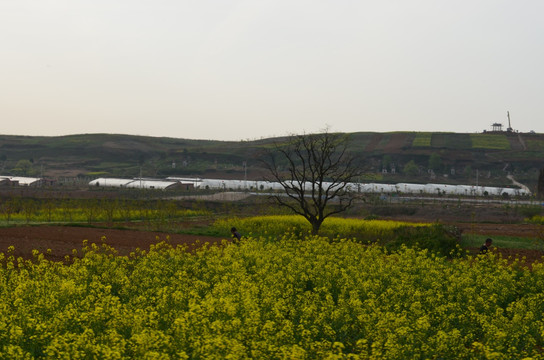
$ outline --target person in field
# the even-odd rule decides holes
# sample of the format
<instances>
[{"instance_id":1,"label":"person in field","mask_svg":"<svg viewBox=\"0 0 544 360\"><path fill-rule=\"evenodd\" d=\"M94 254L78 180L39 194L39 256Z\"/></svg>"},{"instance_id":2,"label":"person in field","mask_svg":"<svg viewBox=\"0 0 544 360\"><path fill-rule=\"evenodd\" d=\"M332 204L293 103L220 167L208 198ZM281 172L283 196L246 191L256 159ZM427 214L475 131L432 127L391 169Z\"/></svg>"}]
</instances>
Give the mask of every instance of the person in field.
<instances>
[{"instance_id":1,"label":"person in field","mask_svg":"<svg viewBox=\"0 0 544 360\"><path fill-rule=\"evenodd\" d=\"M231 230L232 237L233 239L233 243L236 243L241 240L241 234L237 231L236 227L232 227Z\"/></svg>"},{"instance_id":2,"label":"person in field","mask_svg":"<svg viewBox=\"0 0 544 360\"><path fill-rule=\"evenodd\" d=\"M479 254L486 254L489 250L492 244L492 240L491 238L487 238L484 244L480 247L479 252Z\"/></svg>"}]
</instances>

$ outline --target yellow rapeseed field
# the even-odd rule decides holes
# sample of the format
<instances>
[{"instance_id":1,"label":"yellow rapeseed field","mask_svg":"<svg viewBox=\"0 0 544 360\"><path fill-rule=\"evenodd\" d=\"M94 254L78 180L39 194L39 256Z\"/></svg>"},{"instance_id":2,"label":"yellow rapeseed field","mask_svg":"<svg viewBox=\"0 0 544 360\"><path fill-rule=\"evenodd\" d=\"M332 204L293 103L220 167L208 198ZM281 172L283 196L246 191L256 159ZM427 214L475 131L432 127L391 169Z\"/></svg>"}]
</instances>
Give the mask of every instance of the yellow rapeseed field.
<instances>
[{"instance_id":1,"label":"yellow rapeseed field","mask_svg":"<svg viewBox=\"0 0 544 360\"><path fill-rule=\"evenodd\" d=\"M86 244L79 257L67 259L68 265L50 262L36 252L33 262L15 258L8 253L0 255L0 359L384 359L542 359L544 343L544 267L537 263L529 271L520 260L511 265L491 254L475 257L447 259L428 252L405 248L388 255L381 246L364 246L353 241L340 239L336 242L317 237L302 239L286 234L274 241L246 237L239 245L227 243L190 252L163 243L127 256L117 256L111 247Z\"/></svg>"},{"instance_id":2,"label":"yellow rapeseed field","mask_svg":"<svg viewBox=\"0 0 544 360\"><path fill-rule=\"evenodd\" d=\"M277 215L273 216L260 216L244 218L236 218L220 219L215 222L214 227L226 234L232 225L247 235L260 236L280 236L287 233L291 233L301 236L309 235L311 231L310 223L303 217L298 215ZM397 221L353 219L346 218L328 217L321 226L320 234L333 238L340 236L346 238L355 238L359 240L365 240L378 239L384 236L389 236L394 230L404 226L416 227L423 226L428 226L431 224L419 223L412 223Z\"/></svg>"}]
</instances>

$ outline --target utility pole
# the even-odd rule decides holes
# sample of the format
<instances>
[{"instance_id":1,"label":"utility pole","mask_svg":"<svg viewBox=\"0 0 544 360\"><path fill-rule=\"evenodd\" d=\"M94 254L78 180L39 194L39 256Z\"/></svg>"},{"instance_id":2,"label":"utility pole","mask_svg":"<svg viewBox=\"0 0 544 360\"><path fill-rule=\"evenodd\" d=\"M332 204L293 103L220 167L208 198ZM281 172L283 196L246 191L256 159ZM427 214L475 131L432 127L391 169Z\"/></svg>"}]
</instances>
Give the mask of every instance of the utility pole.
<instances>
[{"instance_id":1,"label":"utility pole","mask_svg":"<svg viewBox=\"0 0 544 360\"><path fill-rule=\"evenodd\" d=\"M247 191L247 162L245 161L243 161L244 173L244 186Z\"/></svg>"},{"instance_id":2,"label":"utility pole","mask_svg":"<svg viewBox=\"0 0 544 360\"><path fill-rule=\"evenodd\" d=\"M510 116L509 111L507 111L508 125L507 132L513 132L513 128L511 126Z\"/></svg>"}]
</instances>

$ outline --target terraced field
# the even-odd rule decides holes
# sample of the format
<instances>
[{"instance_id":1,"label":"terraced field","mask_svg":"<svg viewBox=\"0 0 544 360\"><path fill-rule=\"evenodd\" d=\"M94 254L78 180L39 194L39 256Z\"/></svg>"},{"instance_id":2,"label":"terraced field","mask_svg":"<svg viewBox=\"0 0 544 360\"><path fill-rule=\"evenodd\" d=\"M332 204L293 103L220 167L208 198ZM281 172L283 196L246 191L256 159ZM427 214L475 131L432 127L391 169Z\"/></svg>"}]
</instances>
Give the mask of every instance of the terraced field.
<instances>
[{"instance_id":1,"label":"terraced field","mask_svg":"<svg viewBox=\"0 0 544 360\"><path fill-rule=\"evenodd\" d=\"M432 147L436 148L455 149L469 149L472 147L471 140L468 134L448 133L434 133L432 136Z\"/></svg>"},{"instance_id":2,"label":"terraced field","mask_svg":"<svg viewBox=\"0 0 544 360\"><path fill-rule=\"evenodd\" d=\"M506 135L498 134L470 134L470 139L472 142L472 147L476 149L486 149L503 150L507 150L511 149L510 143Z\"/></svg>"}]
</instances>

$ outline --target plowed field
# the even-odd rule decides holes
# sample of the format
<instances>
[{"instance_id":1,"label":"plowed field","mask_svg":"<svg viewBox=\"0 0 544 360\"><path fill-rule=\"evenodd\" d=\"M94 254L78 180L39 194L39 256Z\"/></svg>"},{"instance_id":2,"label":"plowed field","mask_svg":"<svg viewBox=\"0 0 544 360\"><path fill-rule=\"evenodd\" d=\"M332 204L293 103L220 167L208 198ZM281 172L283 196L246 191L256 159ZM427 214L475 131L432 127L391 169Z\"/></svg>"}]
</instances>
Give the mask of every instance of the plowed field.
<instances>
[{"instance_id":1,"label":"plowed field","mask_svg":"<svg viewBox=\"0 0 544 360\"><path fill-rule=\"evenodd\" d=\"M83 241L87 239L89 243L101 244L104 242L116 249L120 255L126 255L138 248L148 250L150 245L166 240L173 245L188 245L190 249L207 242L211 244L220 244L222 239L213 237L179 234L171 234L143 231L60 226L20 226L0 229L0 252L6 252L9 246L15 246L13 254L17 257L32 258L32 250L36 249L42 253L46 253L48 249L52 250L45 257L52 260L63 260L66 255L71 255L73 249L81 250Z\"/></svg>"},{"instance_id":2,"label":"plowed field","mask_svg":"<svg viewBox=\"0 0 544 360\"><path fill-rule=\"evenodd\" d=\"M0 228L0 252L6 253L9 246L13 245L16 249L12 252L16 257L31 258L33 248L45 254L48 249L52 250L45 256L52 260L63 260L66 255L71 255L73 249L81 250L84 239L101 245L103 241L113 247L122 255L126 255L138 248L147 250L151 244L166 240L173 245L186 244L191 250L204 243L217 244L221 243L222 238L183 234L170 234L158 232L80 227L58 226L16 226L18 227ZM526 237L536 237L539 230L539 226L524 224L468 224L460 223L456 225L462 229L464 233L482 234L491 236L498 235L504 235ZM541 259L544 253L534 250L512 249L494 249L506 257L511 256L525 257L527 262L532 262ZM478 249L469 249L476 253ZM227 233L224 238L229 238Z\"/></svg>"}]
</instances>

